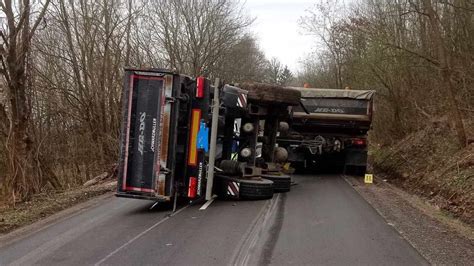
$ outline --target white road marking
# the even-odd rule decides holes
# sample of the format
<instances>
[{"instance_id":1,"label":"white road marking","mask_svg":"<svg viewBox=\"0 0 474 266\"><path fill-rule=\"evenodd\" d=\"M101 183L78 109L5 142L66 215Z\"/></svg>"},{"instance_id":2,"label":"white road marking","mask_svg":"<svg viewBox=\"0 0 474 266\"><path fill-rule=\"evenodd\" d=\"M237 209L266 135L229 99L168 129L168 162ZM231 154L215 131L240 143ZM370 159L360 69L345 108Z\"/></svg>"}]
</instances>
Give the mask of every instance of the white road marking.
<instances>
[{"instance_id":1,"label":"white road marking","mask_svg":"<svg viewBox=\"0 0 474 266\"><path fill-rule=\"evenodd\" d=\"M47 254L51 254L72 240L80 236L92 228L97 224L105 220L109 217L110 213L102 213L102 214L92 217L86 221L75 227L62 233L56 235L56 237L44 242L38 246L32 249L21 257L8 264L9 265L31 265L35 264ZM122 208L122 207L132 203L134 201L128 201L112 208L117 209ZM3 264L0 260L0 264L3 265Z\"/></svg>"},{"instance_id":2,"label":"white road marking","mask_svg":"<svg viewBox=\"0 0 474 266\"><path fill-rule=\"evenodd\" d=\"M161 220L156 223L144 231L134 237L121 246L110 253L102 259L96 263L94 264L97 266L103 263L118 252L132 243L153 229L179 213L191 205L187 205Z\"/></svg>"},{"instance_id":3,"label":"white road marking","mask_svg":"<svg viewBox=\"0 0 474 266\"><path fill-rule=\"evenodd\" d=\"M205 210L209 207L210 203L211 205L212 203L216 197L214 195L210 200L205 203L199 210Z\"/></svg>"}]
</instances>

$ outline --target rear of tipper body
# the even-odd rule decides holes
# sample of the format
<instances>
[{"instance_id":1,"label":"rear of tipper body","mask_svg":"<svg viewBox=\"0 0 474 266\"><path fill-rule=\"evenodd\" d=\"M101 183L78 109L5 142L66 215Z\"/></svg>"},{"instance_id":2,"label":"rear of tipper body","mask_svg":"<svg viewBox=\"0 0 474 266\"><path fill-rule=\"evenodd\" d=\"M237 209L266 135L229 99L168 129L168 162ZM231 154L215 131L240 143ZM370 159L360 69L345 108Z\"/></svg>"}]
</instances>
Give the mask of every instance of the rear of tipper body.
<instances>
[{"instance_id":1,"label":"rear of tipper body","mask_svg":"<svg viewBox=\"0 0 474 266\"><path fill-rule=\"evenodd\" d=\"M309 88L294 88L301 91L301 104L291 110L290 130L284 134L280 135L277 141L280 146L286 148L289 154L289 161L297 170L306 171L316 168L333 171L338 170L346 173L360 175L365 173L367 165L368 132L371 126L373 111L373 101L374 91L366 90L344 90Z\"/></svg>"},{"instance_id":2,"label":"rear of tipper body","mask_svg":"<svg viewBox=\"0 0 474 266\"><path fill-rule=\"evenodd\" d=\"M204 131L208 121L209 99L209 80L202 78L195 79L165 70L150 70L126 69L123 94L123 105L120 153L117 196L162 201L168 201L175 196L185 196L191 198L199 197L203 193L202 184L205 173L204 161L206 145L198 145L198 134L200 130Z\"/></svg>"}]
</instances>

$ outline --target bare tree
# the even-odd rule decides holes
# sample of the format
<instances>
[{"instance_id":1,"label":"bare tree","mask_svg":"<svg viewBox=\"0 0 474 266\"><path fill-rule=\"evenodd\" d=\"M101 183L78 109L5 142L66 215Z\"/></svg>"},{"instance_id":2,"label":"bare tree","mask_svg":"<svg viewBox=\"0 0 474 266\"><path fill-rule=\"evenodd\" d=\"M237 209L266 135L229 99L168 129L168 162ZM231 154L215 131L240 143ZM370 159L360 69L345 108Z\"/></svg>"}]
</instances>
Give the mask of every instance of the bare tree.
<instances>
[{"instance_id":1,"label":"bare tree","mask_svg":"<svg viewBox=\"0 0 474 266\"><path fill-rule=\"evenodd\" d=\"M308 11L308 15L300 18L300 24L307 32L318 37L318 38L327 49L331 57L333 64L332 63L334 78L336 88L342 89L343 85L342 71L343 65L343 53L341 45L344 39L340 36L340 32L338 29L337 24L343 12L342 4L338 1L321 1L315 5L313 9Z\"/></svg>"},{"instance_id":2,"label":"bare tree","mask_svg":"<svg viewBox=\"0 0 474 266\"><path fill-rule=\"evenodd\" d=\"M420 0L400 1L378 0L363 0L338 13L336 4L322 1L309 14L301 19L304 28L322 38L323 47L318 46L318 53L306 60L299 76L300 83L309 81L311 85L337 87L341 85L356 88L378 88L378 112L380 116L376 116L374 136L380 136L381 141L390 142L424 126L420 121L427 121L448 115L456 130L458 142L463 146L469 138L464 127L464 120L472 116L470 112L474 103L474 98L471 87L474 82L472 66L474 59L472 18L474 14L473 4L468 1L456 0ZM319 14L335 14L332 16L316 16Z\"/></svg>"},{"instance_id":3,"label":"bare tree","mask_svg":"<svg viewBox=\"0 0 474 266\"><path fill-rule=\"evenodd\" d=\"M117 158L121 100L122 74L124 66L145 67L166 67L179 69L183 73L195 75L220 76L231 81L256 80L262 77L266 61L253 38L245 33L252 20L242 11L242 4L232 0L155 0L151 1L115 0L49 0L39 1L23 0L2 0L0 6L5 16L0 37L2 41L0 48L2 81L0 87L0 179L3 195L12 199L23 199L46 188L60 189L78 185L110 168Z\"/></svg>"},{"instance_id":4,"label":"bare tree","mask_svg":"<svg viewBox=\"0 0 474 266\"><path fill-rule=\"evenodd\" d=\"M218 77L227 82L238 83L249 81L254 81L261 82L265 77L265 72L267 65L267 61L263 53L259 48L254 38L249 35L244 35L237 43L230 48L216 65L218 67L214 68L213 75Z\"/></svg>"},{"instance_id":5,"label":"bare tree","mask_svg":"<svg viewBox=\"0 0 474 266\"><path fill-rule=\"evenodd\" d=\"M5 0L0 2L0 7L5 15L6 23L6 30L1 32L4 53L1 58L2 64L1 72L4 79L7 98L9 99L7 107L0 103L0 115L3 128L8 128L6 148L8 152L8 175L3 184L3 193L12 194L14 198L26 198L38 191L43 184L48 181L55 187L59 186L54 175L47 165L43 164L40 147L32 131L31 108L29 101L30 94L33 86L30 82L31 65L29 59L31 48L31 41L48 8L50 1L48 0L37 6L32 5L29 0L15 1ZM33 9L38 9L38 13L34 15Z\"/></svg>"},{"instance_id":6,"label":"bare tree","mask_svg":"<svg viewBox=\"0 0 474 266\"><path fill-rule=\"evenodd\" d=\"M441 31L439 22L440 18L434 9L431 0L423 0L423 5L429 20L430 27L431 27L431 36L438 60L438 65L442 80L443 86L447 92L447 98L450 104L455 125L459 141L462 146L467 146L467 141L466 134L460 111L458 102L456 99L456 92L455 87L452 81L453 75L453 71L451 65L451 58L444 44L445 42Z\"/></svg>"},{"instance_id":7,"label":"bare tree","mask_svg":"<svg viewBox=\"0 0 474 266\"><path fill-rule=\"evenodd\" d=\"M55 138L56 142L52 146L51 155L60 166L59 170L64 183L69 184L80 183L101 171L117 159L117 143L119 123L120 94L122 83L122 69L125 65L145 63L143 51L139 46L136 31L137 15L141 10L141 6L134 5L132 1L122 2L113 0L95 1L71 1L59 0L52 3L49 12L45 15L46 28L38 34L34 44L36 82L39 88L39 101L35 103L42 111L41 119L45 122L39 125L46 140ZM54 129L47 125L54 124ZM56 152L59 148L63 152Z\"/></svg>"},{"instance_id":8,"label":"bare tree","mask_svg":"<svg viewBox=\"0 0 474 266\"><path fill-rule=\"evenodd\" d=\"M268 61L265 73L265 82L286 86L287 85L292 81L293 77L292 73L291 72L287 66L282 64L277 58L273 57Z\"/></svg>"},{"instance_id":9,"label":"bare tree","mask_svg":"<svg viewBox=\"0 0 474 266\"><path fill-rule=\"evenodd\" d=\"M237 43L247 27L251 24L252 20L245 16L237 2L229 0L167 0L155 0L150 2L148 18L150 23L148 29L153 29L152 34L153 41L157 42L163 50L166 61L165 67L170 67L191 75L208 75L217 67L214 63L220 61L229 49Z\"/></svg>"}]
</instances>

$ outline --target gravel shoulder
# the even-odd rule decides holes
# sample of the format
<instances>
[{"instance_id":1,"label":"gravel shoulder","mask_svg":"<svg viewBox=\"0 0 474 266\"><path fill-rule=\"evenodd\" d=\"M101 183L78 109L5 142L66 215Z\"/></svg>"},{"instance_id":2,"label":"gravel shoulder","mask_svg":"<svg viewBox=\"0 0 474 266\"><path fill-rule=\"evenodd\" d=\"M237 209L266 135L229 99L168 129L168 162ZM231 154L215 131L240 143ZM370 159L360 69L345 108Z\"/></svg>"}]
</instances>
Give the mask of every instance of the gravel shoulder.
<instances>
[{"instance_id":1,"label":"gravel shoulder","mask_svg":"<svg viewBox=\"0 0 474 266\"><path fill-rule=\"evenodd\" d=\"M437 265L471 265L474 260L474 232L473 228L453 218L449 217L447 213L435 207L418 197L409 194L375 177L374 184L364 184L362 179L349 176L345 176L346 181L353 186L355 190L378 211L380 215L384 217L388 224L392 226L413 246L431 263Z\"/></svg>"}]
</instances>

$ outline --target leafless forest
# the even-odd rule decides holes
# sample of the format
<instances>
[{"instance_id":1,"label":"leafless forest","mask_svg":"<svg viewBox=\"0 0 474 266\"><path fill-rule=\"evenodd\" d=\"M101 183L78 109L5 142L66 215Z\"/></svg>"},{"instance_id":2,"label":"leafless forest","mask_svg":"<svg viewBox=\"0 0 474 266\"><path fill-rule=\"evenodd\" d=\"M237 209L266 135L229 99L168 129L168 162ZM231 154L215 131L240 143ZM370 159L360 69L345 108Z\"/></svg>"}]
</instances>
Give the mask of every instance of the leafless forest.
<instances>
[{"instance_id":1,"label":"leafless forest","mask_svg":"<svg viewBox=\"0 0 474 266\"><path fill-rule=\"evenodd\" d=\"M373 135L378 142L390 144L421 128L425 121L447 116L455 129L457 146L464 148L472 138L466 129L474 114L474 6L471 0L361 0L346 6L329 1L315 1L315 6L300 18L301 29L315 37L315 52L303 60L301 72L294 75L276 59L266 59L250 29L254 19L245 13L244 3L230 0L99 0L45 0L41 1L19 0L1 0L1 28L0 135L0 181L2 198L11 202L27 199L38 192L68 189L81 184L100 173L109 170L117 159L121 101L122 71L124 66L172 68L187 74L221 78L229 82L258 81L302 86L305 81L314 87L377 89L377 115Z\"/></svg>"},{"instance_id":2,"label":"leafless forest","mask_svg":"<svg viewBox=\"0 0 474 266\"><path fill-rule=\"evenodd\" d=\"M370 134L372 144L369 153L371 164L376 174L412 193L421 196L440 208L470 224L474 221L474 16L474 2L470 0L365 0L350 4L339 1L323 1L317 4L300 19L301 26L320 41L316 43L318 49L308 57L298 78L299 82L308 82L319 87L366 89L376 89L373 129Z\"/></svg>"},{"instance_id":3,"label":"leafless forest","mask_svg":"<svg viewBox=\"0 0 474 266\"><path fill-rule=\"evenodd\" d=\"M348 7L334 1L322 1L300 19L302 26L310 33L319 37L322 50L307 59L300 79L319 86L335 88L372 88L377 90L377 117L374 134L377 140L386 143L390 143L424 126L424 121L447 116L455 128L459 145L465 147L468 141L465 125L474 114L474 91L473 87L474 69L474 2L467 0L364 0Z\"/></svg>"}]
</instances>

